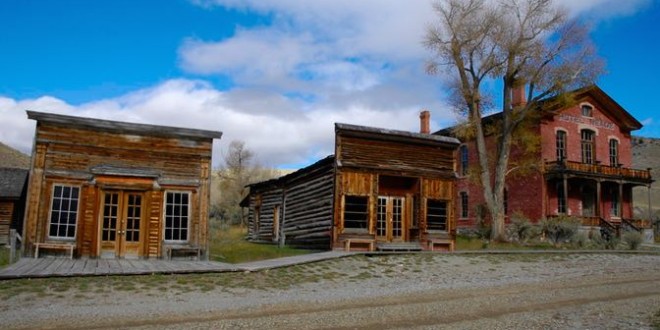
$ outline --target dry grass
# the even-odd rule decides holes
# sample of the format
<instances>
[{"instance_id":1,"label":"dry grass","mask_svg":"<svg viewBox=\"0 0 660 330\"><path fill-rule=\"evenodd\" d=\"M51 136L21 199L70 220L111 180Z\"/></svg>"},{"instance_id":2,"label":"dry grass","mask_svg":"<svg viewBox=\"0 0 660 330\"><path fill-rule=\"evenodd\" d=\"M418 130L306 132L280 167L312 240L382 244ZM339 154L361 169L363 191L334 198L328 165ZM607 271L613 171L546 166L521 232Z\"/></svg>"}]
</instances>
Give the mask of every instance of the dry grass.
<instances>
[{"instance_id":1,"label":"dry grass","mask_svg":"<svg viewBox=\"0 0 660 330\"><path fill-rule=\"evenodd\" d=\"M278 246L269 244L257 244L246 241L247 229L236 226L222 226L216 225L211 227L210 260L232 263L239 263L251 261L263 260L310 253L313 251L297 249L287 247L279 248Z\"/></svg>"}]
</instances>

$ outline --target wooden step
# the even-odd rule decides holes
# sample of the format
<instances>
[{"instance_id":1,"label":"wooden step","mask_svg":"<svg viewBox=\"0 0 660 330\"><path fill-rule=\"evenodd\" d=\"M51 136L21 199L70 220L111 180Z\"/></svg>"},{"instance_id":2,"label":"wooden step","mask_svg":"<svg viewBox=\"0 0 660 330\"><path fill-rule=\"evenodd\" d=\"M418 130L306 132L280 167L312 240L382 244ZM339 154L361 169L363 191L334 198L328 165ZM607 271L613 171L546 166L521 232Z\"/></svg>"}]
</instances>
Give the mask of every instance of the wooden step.
<instances>
[{"instance_id":1,"label":"wooden step","mask_svg":"<svg viewBox=\"0 0 660 330\"><path fill-rule=\"evenodd\" d=\"M395 252L408 251L421 251L422 249L421 245L416 242L397 242L395 243L381 243L377 244L376 249L379 251Z\"/></svg>"}]
</instances>

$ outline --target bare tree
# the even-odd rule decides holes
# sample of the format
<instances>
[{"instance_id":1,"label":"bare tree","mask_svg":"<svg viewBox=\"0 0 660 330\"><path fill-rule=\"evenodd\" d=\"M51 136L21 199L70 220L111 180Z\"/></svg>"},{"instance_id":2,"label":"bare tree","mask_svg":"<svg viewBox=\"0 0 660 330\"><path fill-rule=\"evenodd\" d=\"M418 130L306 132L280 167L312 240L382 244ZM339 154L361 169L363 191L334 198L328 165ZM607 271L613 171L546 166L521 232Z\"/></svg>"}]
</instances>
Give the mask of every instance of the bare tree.
<instances>
[{"instance_id":1,"label":"bare tree","mask_svg":"<svg viewBox=\"0 0 660 330\"><path fill-rule=\"evenodd\" d=\"M241 208L239 204L246 193L246 186L249 184L273 178L279 175L279 170L264 168L255 163L255 154L247 147L243 141L234 140L230 142L227 152L223 156L223 163L220 169L216 172L218 181L217 185L218 190L213 209L214 216L227 223L234 224L244 224L244 219Z\"/></svg>"},{"instance_id":2,"label":"bare tree","mask_svg":"<svg viewBox=\"0 0 660 330\"><path fill-rule=\"evenodd\" d=\"M424 43L434 54L434 59L426 66L429 74L438 74L442 68L449 72L451 79L448 85L453 92L456 109L465 116L464 135L475 141L478 157L478 167L476 171L483 188L484 199L492 220L491 239L504 240L504 192L506 175L511 172L509 159L515 134L531 116L538 112L539 102L553 97L558 101L570 99L563 97L568 90L592 84L602 71L603 65L596 55L587 34L587 28L577 20L570 20L566 11L555 6L551 0L446 0L433 4L439 19L436 25L429 26ZM484 86L484 82L494 79L501 79L503 90L502 114L492 127L486 127L482 119L485 112L489 110L491 96ZM527 103L516 104L512 103L512 91L521 88L525 89ZM496 137L496 149L489 154L485 138L490 134Z\"/></svg>"}]
</instances>

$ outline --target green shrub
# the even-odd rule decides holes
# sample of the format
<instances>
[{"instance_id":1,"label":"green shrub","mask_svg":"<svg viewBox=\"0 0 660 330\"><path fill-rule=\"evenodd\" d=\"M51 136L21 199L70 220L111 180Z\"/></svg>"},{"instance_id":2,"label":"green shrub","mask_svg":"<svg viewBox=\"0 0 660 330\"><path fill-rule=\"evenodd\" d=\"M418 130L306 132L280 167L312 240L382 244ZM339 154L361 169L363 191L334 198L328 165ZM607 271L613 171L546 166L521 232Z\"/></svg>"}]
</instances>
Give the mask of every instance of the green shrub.
<instances>
[{"instance_id":1,"label":"green shrub","mask_svg":"<svg viewBox=\"0 0 660 330\"><path fill-rule=\"evenodd\" d=\"M643 241L643 237L641 233L637 231L633 230L632 231L628 231L623 234L622 237L623 242L625 243L630 250L637 250L641 245Z\"/></svg>"},{"instance_id":2,"label":"green shrub","mask_svg":"<svg viewBox=\"0 0 660 330\"><path fill-rule=\"evenodd\" d=\"M540 231L538 227L530 222L522 213L516 212L511 217L511 222L508 228L508 235L511 240L516 241L520 243L524 243L539 236L540 235Z\"/></svg>"},{"instance_id":3,"label":"green shrub","mask_svg":"<svg viewBox=\"0 0 660 330\"><path fill-rule=\"evenodd\" d=\"M565 216L559 216L551 218L544 219L541 223L542 232L549 241L555 245L556 245L570 241L577 232L581 222L580 220L573 217Z\"/></svg>"},{"instance_id":4,"label":"green shrub","mask_svg":"<svg viewBox=\"0 0 660 330\"><path fill-rule=\"evenodd\" d=\"M571 239L571 245L575 248L580 249L584 249L589 247L589 239L588 234L584 233L576 233Z\"/></svg>"},{"instance_id":5,"label":"green shrub","mask_svg":"<svg viewBox=\"0 0 660 330\"><path fill-rule=\"evenodd\" d=\"M601 234L597 234L592 236L591 242L594 248L599 249L616 249L620 242L619 238L615 236L607 236L607 238Z\"/></svg>"}]
</instances>

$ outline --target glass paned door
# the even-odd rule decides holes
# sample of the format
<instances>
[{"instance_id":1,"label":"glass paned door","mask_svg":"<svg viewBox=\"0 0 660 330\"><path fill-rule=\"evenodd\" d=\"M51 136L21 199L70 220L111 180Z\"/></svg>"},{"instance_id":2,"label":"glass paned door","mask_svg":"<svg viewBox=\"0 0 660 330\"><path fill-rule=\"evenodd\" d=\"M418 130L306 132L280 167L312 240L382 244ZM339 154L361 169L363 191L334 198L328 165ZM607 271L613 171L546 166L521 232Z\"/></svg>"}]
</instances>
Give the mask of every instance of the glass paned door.
<instances>
[{"instance_id":1,"label":"glass paned door","mask_svg":"<svg viewBox=\"0 0 660 330\"><path fill-rule=\"evenodd\" d=\"M377 210L376 233L377 239L383 241L399 241L403 239L404 225L404 197L379 196L378 199Z\"/></svg>"},{"instance_id":2,"label":"glass paned door","mask_svg":"<svg viewBox=\"0 0 660 330\"><path fill-rule=\"evenodd\" d=\"M103 212L101 221L100 236L100 256L103 258L112 258L119 257L138 258L141 244L141 235L143 223L142 208L142 194L134 192L110 191L105 191L103 199Z\"/></svg>"}]
</instances>

